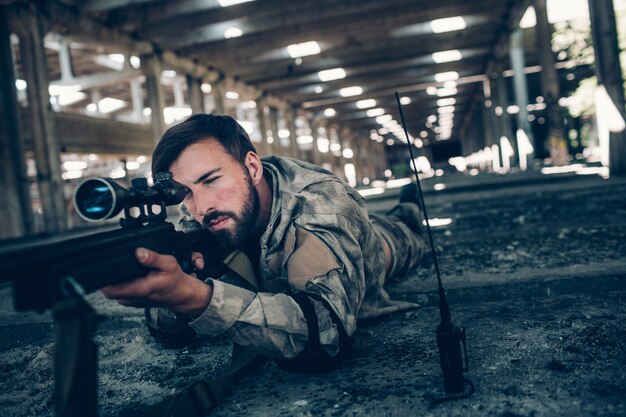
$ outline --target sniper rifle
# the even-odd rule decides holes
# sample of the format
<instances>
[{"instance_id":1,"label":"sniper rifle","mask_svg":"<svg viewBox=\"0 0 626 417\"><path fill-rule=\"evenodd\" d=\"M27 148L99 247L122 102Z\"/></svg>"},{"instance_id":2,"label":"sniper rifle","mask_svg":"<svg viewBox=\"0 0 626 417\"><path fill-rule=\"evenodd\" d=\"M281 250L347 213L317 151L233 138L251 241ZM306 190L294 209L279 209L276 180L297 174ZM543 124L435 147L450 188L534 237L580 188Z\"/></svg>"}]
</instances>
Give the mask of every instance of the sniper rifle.
<instances>
[{"instance_id":1,"label":"sniper rifle","mask_svg":"<svg viewBox=\"0 0 626 417\"><path fill-rule=\"evenodd\" d=\"M52 309L56 327L55 370L55 409L57 417L95 417L97 413L97 350L93 337L98 316L83 296L105 286L128 281L148 274L150 269L138 263L134 255L136 247L144 247L162 254L173 255L186 273L193 273L192 252L201 252L205 260L210 259L213 254L204 230L187 233L176 231L174 225L166 221L166 207L180 203L185 195L185 188L173 180L170 172L156 174L154 186L148 186L146 178L133 179L131 188L125 189L109 178L91 178L81 182L74 195L74 203L77 213L86 220L97 221L112 218L124 211L119 227L113 230L84 234L71 238L63 236L14 245L0 249L0 282L12 282L14 306L17 311L44 311Z\"/></svg>"}]
</instances>

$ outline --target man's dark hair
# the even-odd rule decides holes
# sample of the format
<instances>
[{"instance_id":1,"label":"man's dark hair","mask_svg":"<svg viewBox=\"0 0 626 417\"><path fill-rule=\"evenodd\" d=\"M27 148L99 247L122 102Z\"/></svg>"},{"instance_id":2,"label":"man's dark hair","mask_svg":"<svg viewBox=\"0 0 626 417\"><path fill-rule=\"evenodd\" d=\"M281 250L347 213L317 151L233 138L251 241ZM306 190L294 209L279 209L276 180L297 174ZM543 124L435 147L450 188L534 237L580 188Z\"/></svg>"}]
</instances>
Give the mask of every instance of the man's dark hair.
<instances>
[{"instance_id":1,"label":"man's dark hair","mask_svg":"<svg viewBox=\"0 0 626 417\"><path fill-rule=\"evenodd\" d=\"M179 124L169 128L164 134L153 152L152 159L152 170L153 174L160 172L168 171L174 162L187 147L208 138L215 138L233 158L242 163L249 151L257 152L244 128L233 118L225 115L201 114L195 114Z\"/></svg>"}]
</instances>

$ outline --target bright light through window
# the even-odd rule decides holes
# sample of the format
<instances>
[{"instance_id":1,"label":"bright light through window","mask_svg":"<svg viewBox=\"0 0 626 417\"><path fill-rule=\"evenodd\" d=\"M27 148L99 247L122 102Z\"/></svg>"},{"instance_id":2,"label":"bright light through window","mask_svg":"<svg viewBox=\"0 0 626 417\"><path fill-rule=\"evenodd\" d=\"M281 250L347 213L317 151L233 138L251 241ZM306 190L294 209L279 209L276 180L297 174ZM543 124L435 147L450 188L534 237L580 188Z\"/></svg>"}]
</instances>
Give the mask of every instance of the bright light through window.
<instances>
[{"instance_id":1,"label":"bright light through window","mask_svg":"<svg viewBox=\"0 0 626 417\"><path fill-rule=\"evenodd\" d=\"M458 72L454 71L449 71L451 72L447 72L439 73L435 74L435 80L438 82L442 82L458 80L459 76Z\"/></svg>"},{"instance_id":2,"label":"bright light through window","mask_svg":"<svg viewBox=\"0 0 626 417\"><path fill-rule=\"evenodd\" d=\"M382 115L375 118L376 122L382 125L383 124L392 120L393 120L393 117L390 115L385 114L387 115Z\"/></svg>"},{"instance_id":3,"label":"bright light through window","mask_svg":"<svg viewBox=\"0 0 626 417\"><path fill-rule=\"evenodd\" d=\"M122 108L128 104L122 100L109 97L105 97L98 102L98 108L100 112L105 114L113 112Z\"/></svg>"},{"instance_id":4,"label":"bright light through window","mask_svg":"<svg viewBox=\"0 0 626 417\"><path fill-rule=\"evenodd\" d=\"M458 91L456 88L442 88L437 90L436 95L439 97L444 97L456 95Z\"/></svg>"},{"instance_id":5,"label":"bright light through window","mask_svg":"<svg viewBox=\"0 0 626 417\"><path fill-rule=\"evenodd\" d=\"M59 94L56 98L56 103L61 106L68 106L83 100L86 98L86 94L80 91L75 92L68 92Z\"/></svg>"},{"instance_id":6,"label":"bright light through window","mask_svg":"<svg viewBox=\"0 0 626 417\"><path fill-rule=\"evenodd\" d=\"M406 96L400 98L400 103L403 105L407 105L411 103L411 98Z\"/></svg>"},{"instance_id":7,"label":"bright light through window","mask_svg":"<svg viewBox=\"0 0 626 417\"><path fill-rule=\"evenodd\" d=\"M452 31L466 29L466 23L463 17L459 16L453 17L433 20L430 24L431 28L434 33L442 33Z\"/></svg>"},{"instance_id":8,"label":"bright light through window","mask_svg":"<svg viewBox=\"0 0 626 417\"><path fill-rule=\"evenodd\" d=\"M185 107L165 107L163 110L164 120L166 124L170 124L183 119L191 115L193 111L189 108Z\"/></svg>"},{"instance_id":9,"label":"bright light through window","mask_svg":"<svg viewBox=\"0 0 626 417\"><path fill-rule=\"evenodd\" d=\"M450 98L441 99L437 100L437 104L439 107L450 106L456 104L456 100L454 98L450 97Z\"/></svg>"},{"instance_id":10,"label":"bright light through window","mask_svg":"<svg viewBox=\"0 0 626 417\"><path fill-rule=\"evenodd\" d=\"M457 61L462 59L462 55L460 51L455 49L455 50L442 51L433 53L432 57L435 63L443 63Z\"/></svg>"},{"instance_id":11,"label":"bright light through window","mask_svg":"<svg viewBox=\"0 0 626 417\"><path fill-rule=\"evenodd\" d=\"M375 107L377 103L375 99L366 99L364 100L360 100L356 102L356 104L357 108L362 109L370 108L371 107Z\"/></svg>"},{"instance_id":12,"label":"bright light through window","mask_svg":"<svg viewBox=\"0 0 626 417\"><path fill-rule=\"evenodd\" d=\"M359 86L350 86L352 87L341 88L339 92L342 97L346 97L355 96L359 95L363 93L363 89Z\"/></svg>"},{"instance_id":13,"label":"bright light through window","mask_svg":"<svg viewBox=\"0 0 626 417\"><path fill-rule=\"evenodd\" d=\"M520 28L527 28L534 27L536 24L536 16L535 12L534 7L530 6L526 11L521 19L519 24Z\"/></svg>"},{"instance_id":14,"label":"bright light through window","mask_svg":"<svg viewBox=\"0 0 626 417\"><path fill-rule=\"evenodd\" d=\"M248 2L253 0L218 0L218 4L219 3L221 7L226 7L238 4Z\"/></svg>"},{"instance_id":15,"label":"bright light through window","mask_svg":"<svg viewBox=\"0 0 626 417\"><path fill-rule=\"evenodd\" d=\"M336 111L332 108L328 108L324 110L324 116L328 117L332 117L336 115Z\"/></svg>"},{"instance_id":16,"label":"bright light through window","mask_svg":"<svg viewBox=\"0 0 626 417\"><path fill-rule=\"evenodd\" d=\"M240 29L236 27L230 27L224 31L224 37L228 39L230 38L234 38L239 37L243 35L243 31Z\"/></svg>"},{"instance_id":17,"label":"bright light through window","mask_svg":"<svg viewBox=\"0 0 626 417\"><path fill-rule=\"evenodd\" d=\"M381 116L385 114L385 110L381 108L377 108L368 110L367 111L366 113L368 117L374 117Z\"/></svg>"},{"instance_id":18,"label":"bright light through window","mask_svg":"<svg viewBox=\"0 0 626 417\"><path fill-rule=\"evenodd\" d=\"M228 91L224 94L225 98L226 98L230 99L235 100L239 98L239 94L236 92L232 91Z\"/></svg>"},{"instance_id":19,"label":"bright light through window","mask_svg":"<svg viewBox=\"0 0 626 417\"><path fill-rule=\"evenodd\" d=\"M318 54L322 51L319 45L316 41L310 41L302 43L289 45L287 47L287 51L291 58L295 58L312 55Z\"/></svg>"},{"instance_id":20,"label":"bright light through window","mask_svg":"<svg viewBox=\"0 0 626 417\"><path fill-rule=\"evenodd\" d=\"M342 68L334 68L327 70L319 71L318 74L319 79L324 82L335 80L342 79L346 77L346 73L344 69Z\"/></svg>"}]
</instances>

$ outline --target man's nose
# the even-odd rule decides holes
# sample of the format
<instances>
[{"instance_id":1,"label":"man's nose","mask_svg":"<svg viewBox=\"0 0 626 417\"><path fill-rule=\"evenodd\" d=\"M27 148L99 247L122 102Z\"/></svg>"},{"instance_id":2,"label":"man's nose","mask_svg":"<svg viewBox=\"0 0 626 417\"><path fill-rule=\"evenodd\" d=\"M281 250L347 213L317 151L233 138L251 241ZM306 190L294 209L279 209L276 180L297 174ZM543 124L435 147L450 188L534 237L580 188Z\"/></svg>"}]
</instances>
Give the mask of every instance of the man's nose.
<instances>
[{"instance_id":1,"label":"man's nose","mask_svg":"<svg viewBox=\"0 0 626 417\"><path fill-rule=\"evenodd\" d=\"M196 211L199 217L204 217L210 212L215 210L214 200L209 196L202 193L195 196Z\"/></svg>"}]
</instances>

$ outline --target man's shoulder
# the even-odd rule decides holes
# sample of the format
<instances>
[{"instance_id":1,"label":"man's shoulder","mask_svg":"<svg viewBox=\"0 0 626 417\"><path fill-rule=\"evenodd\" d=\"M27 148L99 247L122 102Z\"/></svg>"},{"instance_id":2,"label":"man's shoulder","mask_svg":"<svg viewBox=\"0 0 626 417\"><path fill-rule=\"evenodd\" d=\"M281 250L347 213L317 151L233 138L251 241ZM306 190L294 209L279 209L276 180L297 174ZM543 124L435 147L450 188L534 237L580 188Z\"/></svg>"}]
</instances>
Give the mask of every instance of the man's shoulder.
<instances>
[{"instance_id":1,"label":"man's shoulder","mask_svg":"<svg viewBox=\"0 0 626 417\"><path fill-rule=\"evenodd\" d=\"M342 182L337 176L323 168L307 162L287 157L273 156L262 158L263 165L272 171L273 175L279 182L280 188L295 188L299 187L304 188L312 184L320 182Z\"/></svg>"},{"instance_id":2,"label":"man's shoulder","mask_svg":"<svg viewBox=\"0 0 626 417\"><path fill-rule=\"evenodd\" d=\"M283 209L312 213L344 214L348 212L353 213L356 208L362 206L362 198L359 193L335 175L324 169L315 165L294 159L281 157L270 157L262 160L274 169L273 174L277 182Z\"/></svg>"}]
</instances>

